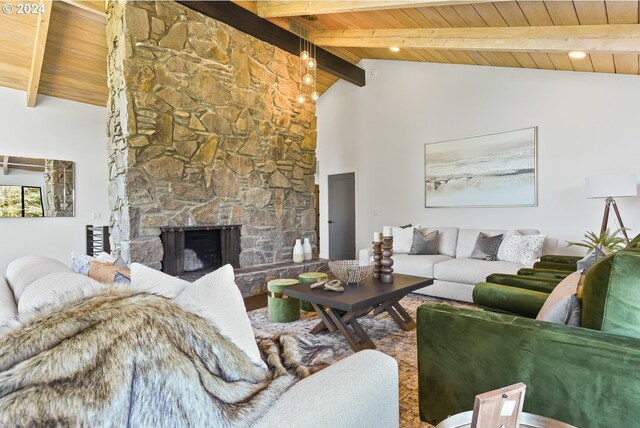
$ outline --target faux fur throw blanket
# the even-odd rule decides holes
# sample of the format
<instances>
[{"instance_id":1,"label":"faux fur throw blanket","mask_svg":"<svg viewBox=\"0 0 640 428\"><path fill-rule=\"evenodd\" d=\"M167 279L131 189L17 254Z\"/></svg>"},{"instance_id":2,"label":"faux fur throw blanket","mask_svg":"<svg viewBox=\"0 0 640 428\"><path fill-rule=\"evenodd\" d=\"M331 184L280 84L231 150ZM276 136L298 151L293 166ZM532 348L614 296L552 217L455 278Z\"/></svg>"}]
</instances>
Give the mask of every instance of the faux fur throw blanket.
<instances>
[{"instance_id":1,"label":"faux fur throw blanket","mask_svg":"<svg viewBox=\"0 0 640 428\"><path fill-rule=\"evenodd\" d=\"M185 311L169 300L155 295L110 291L50 309L5 331L0 340L0 426L82 426L185 427L190 426L239 427L252 426L291 385L314 369L306 366L323 351L300 342L293 336L281 336L271 339L261 339L259 343L269 370L253 365L245 354L201 318Z\"/></svg>"}]
</instances>

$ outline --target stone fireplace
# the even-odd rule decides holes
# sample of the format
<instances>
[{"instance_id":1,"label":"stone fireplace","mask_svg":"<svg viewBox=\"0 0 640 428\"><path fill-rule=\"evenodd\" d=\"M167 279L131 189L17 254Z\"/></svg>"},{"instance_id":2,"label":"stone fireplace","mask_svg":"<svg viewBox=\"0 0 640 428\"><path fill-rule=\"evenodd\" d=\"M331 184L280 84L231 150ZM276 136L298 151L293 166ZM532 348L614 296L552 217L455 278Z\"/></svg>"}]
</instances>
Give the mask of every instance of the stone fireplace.
<instances>
[{"instance_id":1,"label":"stone fireplace","mask_svg":"<svg viewBox=\"0 0 640 428\"><path fill-rule=\"evenodd\" d=\"M179 228L191 225L219 227L242 224L237 264L242 267L289 261L295 239L308 238L315 244L315 211L314 186L316 135L315 106L310 103L300 105L296 102L299 58L172 1L138 2L110 1L107 20L109 97L109 150L111 220L113 247L129 262L138 262L159 269L166 257L161 234L168 228Z\"/></svg>"},{"instance_id":2,"label":"stone fireplace","mask_svg":"<svg viewBox=\"0 0 640 428\"><path fill-rule=\"evenodd\" d=\"M161 227L161 239L163 246L163 252L162 271L168 274L176 276L194 272L205 273L216 269L226 264L230 264L235 268L239 268L240 240L240 234L241 226L237 225L229 226L199 226Z\"/></svg>"}]
</instances>

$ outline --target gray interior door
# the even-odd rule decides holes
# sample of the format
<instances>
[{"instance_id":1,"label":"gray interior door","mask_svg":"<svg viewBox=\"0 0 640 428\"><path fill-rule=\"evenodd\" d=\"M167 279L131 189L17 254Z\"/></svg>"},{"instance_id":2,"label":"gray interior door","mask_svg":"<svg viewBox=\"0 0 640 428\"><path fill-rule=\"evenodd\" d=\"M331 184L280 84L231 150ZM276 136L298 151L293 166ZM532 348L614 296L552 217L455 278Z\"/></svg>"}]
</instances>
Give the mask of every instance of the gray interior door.
<instances>
[{"instance_id":1,"label":"gray interior door","mask_svg":"<svg viewBox=\"0 0 640 428\"><path fill-rule=\"evenodd\" d=\"M328 194L329 258L332 260L340 260L355 259L355 173L346 173L328 176Z\"/></svg>"}]
</instances>

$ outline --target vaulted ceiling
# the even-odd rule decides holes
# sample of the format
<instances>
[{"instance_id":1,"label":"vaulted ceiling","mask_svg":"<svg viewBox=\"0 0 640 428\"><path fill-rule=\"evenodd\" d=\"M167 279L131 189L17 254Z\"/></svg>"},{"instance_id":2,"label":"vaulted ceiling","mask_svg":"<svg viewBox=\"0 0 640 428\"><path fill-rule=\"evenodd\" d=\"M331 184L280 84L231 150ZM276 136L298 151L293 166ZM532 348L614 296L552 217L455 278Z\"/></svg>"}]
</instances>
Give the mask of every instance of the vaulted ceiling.
<instances>
[{"instance_id":1,"label":"vaulted ceiling","mask_svg":"<svg viewBox=\"0 0 640 428\"><path fill-rule=\"evenodd\" d=\"M353 64L365 58L497 66L605 73L640 74L640 48L639 1L580 1L494 1L470 0L322 1L307 0L303 1L236 1L239 5L289 30L292 21L309 28L313 42ZM14 13L0 13L0 85L26 91L29 104L33 104L37 93L103 106L107 98L106 59L107 51L105 31L104 1L68 1L53 1L50 14L16 14L17 1L0 1L0 7L10 4ZM319 72L318 81L320 93L329 88L338 79L325 72ZM586 58L574 59L568 56L568 51L586 51ZM399 46L400 52L391 52L390 46Z\"/></svg>"}]
</instances>

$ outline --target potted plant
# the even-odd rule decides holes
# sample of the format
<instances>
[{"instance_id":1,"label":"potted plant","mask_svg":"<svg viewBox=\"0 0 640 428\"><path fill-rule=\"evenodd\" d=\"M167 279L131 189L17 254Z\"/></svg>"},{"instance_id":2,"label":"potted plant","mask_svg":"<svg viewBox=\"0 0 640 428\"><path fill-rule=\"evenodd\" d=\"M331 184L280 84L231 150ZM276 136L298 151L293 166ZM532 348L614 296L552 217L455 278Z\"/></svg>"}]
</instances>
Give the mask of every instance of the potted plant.
<instances>
[{"instance_id":1,"label":"potted plant","mask_svg":"<svg viewBox=\"0 0 640 428\"><path fill-rule=\"evenodd\" d=\"M599 234L592 232L586 232L582 241L578 242L573 242L567 241L567 247L576 246L586 248L588 253L589 253L597 249L601 251L605 254L609 254L614 253L624 248L628 241L624 237L618 235L622 234L623 228L619 228L612 233L608 229Z\"/></svg>"}]
</instances>

